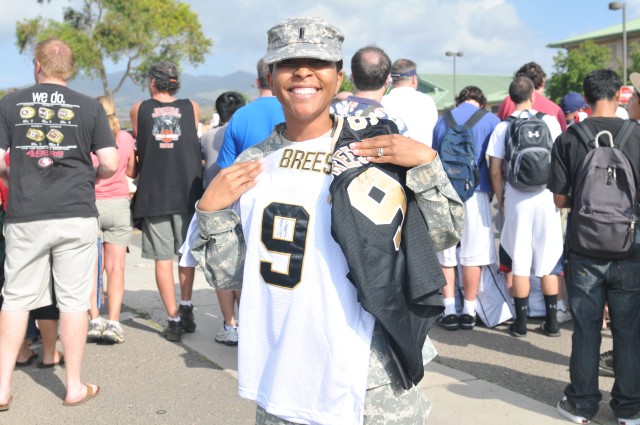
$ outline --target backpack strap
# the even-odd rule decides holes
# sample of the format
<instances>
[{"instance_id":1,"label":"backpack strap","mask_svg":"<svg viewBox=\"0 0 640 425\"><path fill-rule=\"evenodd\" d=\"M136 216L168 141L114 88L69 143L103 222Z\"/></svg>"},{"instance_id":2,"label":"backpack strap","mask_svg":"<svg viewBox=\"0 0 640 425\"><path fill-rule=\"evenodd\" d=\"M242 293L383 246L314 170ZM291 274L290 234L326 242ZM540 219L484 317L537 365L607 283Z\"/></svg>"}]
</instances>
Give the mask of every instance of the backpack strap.
<instances>
[{"instance_id":1,"label":"backpack strap","mask_svg":"<svg viewBox=\"0 0 640 425\"><path fill-rule=\"evenodd\" d=\"M629 120L624 120L622 125L614 139L614 144L618 149L622 150L624 146L629 139L630 136L637 125L636 122Z\"/></svg>"},{"instance_id":2,"label":"backpack strap","mask_svg":"<svg viewBox=\"0 0 640 425\"><path fill-rule=\"evenodd\" d=\"M548 115L542 112L537 112L535 115L536 118L541 119L546 115Z\"/></svg>"},{"instance_id":3,"label":"backpack strap","mask_svg":"<svg viewBox=\"0 0 640 425\"><path fill-rule=\"evenodd\" d=\"M472 114L470 118L468 119L464 125L464 129L469 129L475 126L488 112L487 110L480 108Z\"/></svg>"},{"instance_id":4,"label":"backpack strap","mask_svg":"<svg viewBox=\"0 0 640 425\"><path fill-rule=\"evenodd\" d=\"M587 152L593 148L589 144L595 137L587 125L583 122L578 122L570 127L575 130L578 136L578 139L585 145Z\"/></svg>"},{"instance_id":5,"label":"backpack strap","mask_svg":"<svg viewBox=\"0 0 640 425\"><path fill-rule=\"evenodd\" d=\"M443 114L443 119L444 117L445 122L449 128L454 128L458 125L454 119L452 114L451 109L447 109Z\"/></svg>"},{"instance_id":6,"label":"backpack strap","mask_svg":"<svg viewBox=\"0 0 640 425\"><path fill-rule=\"evenodd\" d=\"M372 105L363 110L360 116L363 117L367 117L372 113L379 107L375 105Z\"/></svg>"}]
</instances>

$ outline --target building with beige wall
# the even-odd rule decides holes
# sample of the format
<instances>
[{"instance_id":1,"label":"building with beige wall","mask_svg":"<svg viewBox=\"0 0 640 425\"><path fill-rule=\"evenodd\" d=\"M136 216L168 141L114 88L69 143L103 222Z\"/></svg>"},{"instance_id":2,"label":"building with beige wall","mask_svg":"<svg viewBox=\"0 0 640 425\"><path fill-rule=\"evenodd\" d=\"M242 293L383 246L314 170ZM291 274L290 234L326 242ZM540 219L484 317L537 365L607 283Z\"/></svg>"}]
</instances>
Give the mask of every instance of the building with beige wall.
<instances>
[{"instance_id":1,"label":"building with beige wall","mask_svg":"<svg viewBox=\"0 0 640 425\"><path fill-rule=\"evenodd\" d=\"M622 35L623 31L622 27L622 23L609 27L548 44L547 47L554 48L564 48L568 51L579 48L580 44L590 39L598 45L609 47L612 52L612 59L609 67L614 70L620 69L622 65L623 49ZM631 63L630 53L637 47L640 46L640 19L626 21L627 43L627 63L629 67Z\"/></svg>"}]
</instances>

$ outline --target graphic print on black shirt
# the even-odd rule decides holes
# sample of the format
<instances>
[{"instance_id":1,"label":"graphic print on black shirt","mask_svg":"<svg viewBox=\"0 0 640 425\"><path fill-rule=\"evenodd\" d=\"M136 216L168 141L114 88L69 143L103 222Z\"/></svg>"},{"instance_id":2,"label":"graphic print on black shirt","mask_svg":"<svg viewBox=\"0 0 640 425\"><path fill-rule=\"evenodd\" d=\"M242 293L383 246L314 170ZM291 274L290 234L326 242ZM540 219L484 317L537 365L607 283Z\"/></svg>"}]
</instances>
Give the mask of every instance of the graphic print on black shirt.
<instances>
[{"instance_id":1,"label":"graphic print on black shirt","mask_svg":"<svg viewBox=\"0 0 640 425\"><path fill-rule=\"evenodd\" d=\"M155 139L160 142L160 148L166 149L167 148L171 149L174 147L173 142L178 141L182 133L180 123L181 114L179 108L170 106L165 106L161 107L153 108L152 116L154 123L152 130L152 133Z\"/></svg>"},{"instance_id":2,"label":"graphic print on black shirt","mask_svg":"<svg viewBox=\"0 0 640 425\"><path fill-rule=\"evenodd\" d=\"M56 158L64 158L66 152L72 149L77 149L77 146L65 146L61 145L65 137L65 131L69 128L77 128L77 124L73 120L80 105L66 104L65 95L58 91L51 93L44 91L32 92L32 101L17 104L22 122L15 125L25 129L25 137L29 140L29 145L14 146L14 151L22 151L29 157L35 160L40 168L47 168L53 165Z\"/></svg>"}]
</instances>

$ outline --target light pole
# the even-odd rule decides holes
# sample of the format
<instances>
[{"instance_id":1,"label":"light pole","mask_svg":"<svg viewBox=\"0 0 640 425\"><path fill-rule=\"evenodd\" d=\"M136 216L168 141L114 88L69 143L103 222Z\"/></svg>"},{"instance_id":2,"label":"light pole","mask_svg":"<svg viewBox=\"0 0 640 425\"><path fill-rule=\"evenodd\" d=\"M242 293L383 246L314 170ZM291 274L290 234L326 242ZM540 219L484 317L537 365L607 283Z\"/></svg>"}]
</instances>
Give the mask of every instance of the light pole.
<instances>
[{"instance_id":1,"label":"light pole","mask_svg":"<svg viewBox=\"0 0 640 425\"><path fill-rule=\"evenodd\" d=\"M625 2L610 2L608 6L610 10L617 10L622 9L622 35L623 39L622 43L623 57L623 85L627 85L627 43L626 20L626 8Z\"/></svg>"},{"instance_id":2,"label":"light pole","mask_svg":"<svg viewBox=\"0 0 640 425\"><path fill-rule=\"evenodd\" d=\"M460 51L446 51L445 55L453 58L453 94L454 104L455 102L455 98L457 94L456 89L456 57L462 57L464 52Z\"/></svg>"}]
</instances>

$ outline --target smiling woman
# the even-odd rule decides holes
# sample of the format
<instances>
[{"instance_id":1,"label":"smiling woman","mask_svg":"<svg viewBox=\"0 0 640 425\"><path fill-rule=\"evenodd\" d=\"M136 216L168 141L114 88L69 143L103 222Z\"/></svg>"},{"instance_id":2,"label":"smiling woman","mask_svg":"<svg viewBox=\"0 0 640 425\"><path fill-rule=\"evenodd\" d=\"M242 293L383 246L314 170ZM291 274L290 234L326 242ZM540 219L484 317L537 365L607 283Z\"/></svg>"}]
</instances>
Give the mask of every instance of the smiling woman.
<instances>
[{"instance_id":1,"label":"smiling woman","mask_svg":"<svg viewBox=\"0 0 640 425\"><path fill-rule=\"evenodd\" d=\"M268 79L273 93L281 103L288 123L284 136L290 141L300 141L318 137L330 130L333 124L328 112L331 101L338 91L343 78L343 74L337 63L313 58L293 58L278 62L269 67L271 71Z\"/></svg>"},{"instance_id":2,"label":"smiling woman","mask_svg":"<svg viewBox=\"0 0 640 425\"><path fill-rule=\"evenodd\" d=\"M394 122L358 117L343 118L331 115L328 108L342 81L342 32L319 18L288 19L268 30L268 49L263 61L270 66L269 84L284 109L285 121L264 141L244 151L235 164L222 170L211 182L197 206L195 231L181 250L190 250L203 267L209 284L219 289L243 289L240 311L244 327L239 334L238 370L240 395L258 403L256 424L290 425L295 423L373 425L415 425L425 424L430 405L417 385L424 374L424 364L434 357L431 343L426 343L426 333L442 310L438 289L444 284L434 251L455 244L460 234L461 204L432 148L398 134ZM394 292L385 297L399 314L385 315L379 298L375 300L373 282L381 283L381 291ZM422 301L421 306L413 305L396 289L400 284ZM420 249L410 252L405 245L415 243L411 235L421 235ZM417 268L401 279L413 254ZM377 252L373 259L362 252ZM429 217L429 230L422 217ZM400 357L408 361L391 361Z\"/></svg>"}]
</instances>

